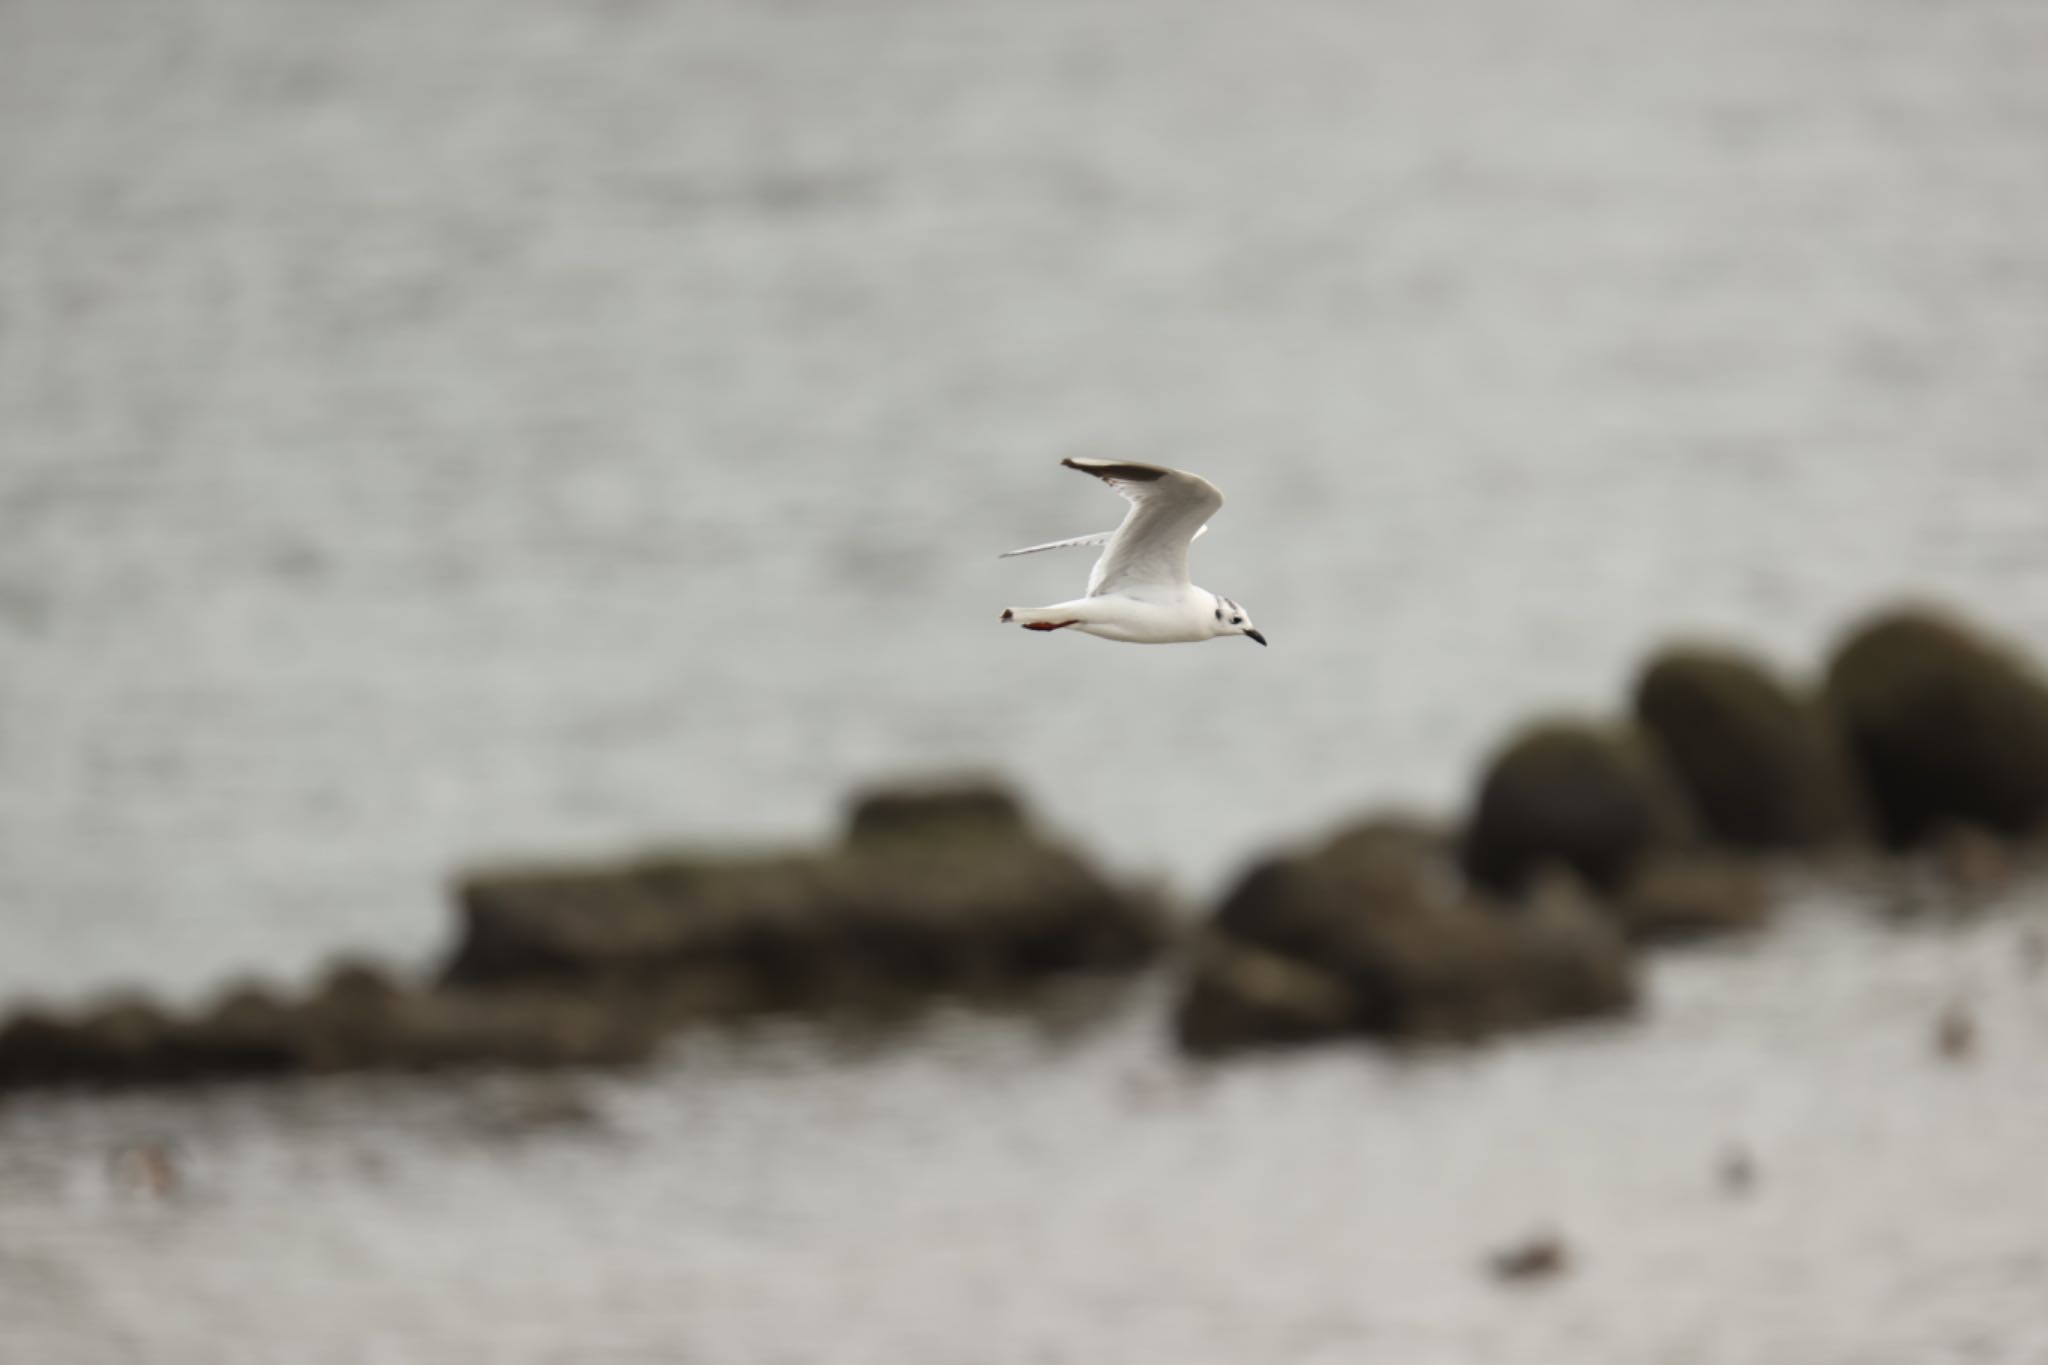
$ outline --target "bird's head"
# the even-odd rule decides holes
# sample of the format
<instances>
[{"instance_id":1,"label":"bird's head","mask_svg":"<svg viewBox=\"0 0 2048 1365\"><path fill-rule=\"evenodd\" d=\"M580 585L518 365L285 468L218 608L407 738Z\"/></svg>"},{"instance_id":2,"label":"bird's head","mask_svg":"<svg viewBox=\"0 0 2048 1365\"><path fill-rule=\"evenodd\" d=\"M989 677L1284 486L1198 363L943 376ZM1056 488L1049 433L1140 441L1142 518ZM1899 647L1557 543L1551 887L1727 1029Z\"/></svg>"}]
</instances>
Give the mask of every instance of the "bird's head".
<instances>
[{"instance_id":1,"label":"bird's head","mask_svg":"<svg viewBox=\"0 0 2048 1365\"><path fill-rule=\"evenodd\" d=\"M1265 637L1254 625L1249 614L1238 604L1230 599L1218 596L1216 600L1212 633L1217 637L1236 635L1247 636L1262 646L1267 644Z\"/></svg>"}]
</instances>

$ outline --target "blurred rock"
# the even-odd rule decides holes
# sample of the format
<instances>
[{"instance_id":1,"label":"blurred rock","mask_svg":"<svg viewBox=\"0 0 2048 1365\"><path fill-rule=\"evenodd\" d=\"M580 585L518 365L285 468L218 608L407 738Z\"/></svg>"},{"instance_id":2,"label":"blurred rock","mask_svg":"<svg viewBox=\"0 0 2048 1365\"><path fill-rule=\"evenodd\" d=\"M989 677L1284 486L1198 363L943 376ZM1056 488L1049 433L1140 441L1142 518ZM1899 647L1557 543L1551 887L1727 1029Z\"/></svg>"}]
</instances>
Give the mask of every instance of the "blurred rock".
<instances>
[{"instance_id":1,"label":"blurred rock","mask_svg":"<svg viewBox=\"0 0 2048 1365\"><path fill-rule=\"evenodd\" d=\"M648 1058L660 1036L658 1021L594 1001L554 993L427 991L372 981L350 970L302 1001L285 1003L261 991L241 987L210 1009L180 1019L146 1004L125 1004L66 1018L44 1014L19 1015L0 1031L0 1091L57 1085L150 1085L295 1073L368 1069L419 1070L478 1065L533 1067L626 1064Z\"/></svg>"},{"instance_id":2,"label":"blurred rock","mask_svg":"<svg viewBox=\"0 0 2048 1365\"><path fill-rule=\"evenodd\" d=\"M1176 1019L1182 1045L1204 1053L1351 1033L1395 1039L1473 1039L1506 1029L1627 1010L1634 1002L1632 963L1617 931L1568 879L1548 882L1526 907L1508 908L1467 889L1451 861L1449 839L1405 822L1377 822L1345 832L1313 851L1268 859L1252 869L1221 905L1211 924L1212 940L1196 961Z\"/></svg>"},{"instance_id":3,"label":"blurred rock","mask_svg":"<svg viewBox=\"0 0 2048 1365\"><path fill-rule=\"evenodd\" d=\"M1608 904L1627 937L1635 943L1662 944L1756 929L1769 919L1770 899L1765 877L1755 864L1712 852L1673 852L1655 853L1642 861Z\"/></svg>"},{"instance_id":4,"label":"blurred rock","mask_svg":"<svg viewBox=\"0 0 2048 1365\"><path fill-rule=\"evenodd\" d=\"M1640 724L1653 737L1711 837L1734 846L1760 850L1821 848L1849 841L1860 831L1854 784L1844 753L1822 707L1796 696L1756 660L1731 650L1678 646L1653 657L1636 684L1633 709Z\"/></svg>"},{"instance_id":5,"label":"blurred rock","mask_svg":"<svg viewBox=\"0 0 2048 1365\"><path fill-rule=\"evenodd\" d=\"M854 845L900 840L950 841L981 839L1028 839L1032 835L1026 815L1015 797L1003 787L984 782L943 782L878 788L859 794L851 804L847 840Z\"/></svg>"},{"instance_id":6,"label":"blurred rock","mask_svg":"<svg viewBox=\"0 0 2048 1365\"><path fill-rule=\"evenodd\" d=\"M164 1042L167 1076L249 1076L298 1070L307 1064L307 1050L303 1036L304 1007L285 1003L267 989L245 985L226 992L212 1008L182 1021Z\"/></svg>"},{"instance_id":7,"label":"blurred rock","mask_svg":"<svg viewBox=\"0 0 2048 1365\"><path fill-rule=\"evenodd\" d=\"M1407 877L1418 877L1445 887L1459 880L1456 868L1457 841L1449 830L1423 817L1397 814L1370 817L1340 828L1324 845L1324 855L1354 865L1376 863Z\"/></svg>"},{"instance_id":8,"label":"blurred rock","mask_svg":"<svg viewBox=\"0 0 2048 1365\"><path fill-rule=\"evenodd\" d=\"M376 1006L365 1000L320 1000L306 1010L305 1055L308 1066L317 1070L383 1069L422 1070L486 1065L528 1067L618 1066L640 1062L651 1056L663 1031L658 1020L599 1001L556 992L424 990L402 993Z\"/></svg>"},{"instance_id":9,"label":"blurred rock","mask_svg":"<svg viewBox=\"0 0 2048 1365\"><path fill-rule=\"evenodd\" d=\"M1182 1048L1195 1055L1212 1055L1239 1049L1316 1041L1354 1032L1359 1023L1353 994L1341 978L1298 960L1221 938L1200 951L1176 1017L1176 1035Z\"/></svg>"},{"instance_id":10,"label":"blurred rock","mask_svg":"<svg viewBox=\"0 0 2048 1365\"><path fill-rule=\"evenodd\" d=\"M1949 619L1927 612L1899 610L1856 629L1838 650L1828 671L1826 695L1886 840L1897 847L1920 842L1945 821L1966 822L2008 836L2022 836L2048 815L2048 686L2015 654Z\"/></svg>"},{"instance_id":11,"label":"blurred rock","mask_svg":"<svg viewBox=\"0 0 2048 1365\"><path fill-rule=\"evenodd\" d=\"M1617 889L1647 851L1681 841L1689 832L1690 818L1684 799L1653 746L1637 731L1557 720L1524 730L1494 757L1485 772L1464 846L1464 868L1476 882L1501 895L1522 894L1533 875L1547 863L1562 863L1603 894Z\"/></svg>"},{"instance_id":12,"label":"blurred rock","mask_svg":"<svg viewBox=\"0 0 2048 1365\"><path fill-rule=\"evenodd\" d=\"M344 958L331 964L323 974L315 992L317 1001L339 1009L374 1011L395 1001L406 991L390 970L373 962L355 958Z\"/></svg>"},{"instance_id":13,"label":"blurred rock","mask_svg":"<svg viewBox=\"0 0 2048 1365\"><path fill-rule=\"evenodd\" d=\"M734 1006L801 1006L871 989L969 989L1070 971L1125 971L1151 960L1167 939L1167 922L1155 902L1111 883L1069 851L1031 835L1008 798L972 793L869 797L856 808L853 837L838 850L753 857L679 855L611 866L495 872L470 877L459 888L465 930L442 979L458 986L573 985L581 989L634 989L708 982Z\"/></svg>"},{"instance_id":14,"label":"blurred rock","mask_svg":"<svg viewBox=\"0 0 2048 1365\"><path fill-rule=\"evenodd\" d=\"M900 1016L944 992L1000 1000L1060 974L1125 972L1149 962L1170 938L1170 922L1154 899L1113 885L1072 853L1035 836L1014 799L992 787L956 786L871 793L855 804L847 843L824 852L752 857L670 856L598 866L482 873L461 886L465 933L437 983L421 987L365 963L342 962L296 1001L247 985L188 1017L175 1018L143 1002L122 1002L72 1018L28 1012L0 1027L0 1089L72 1083L119 1085L300 1072L481 1066L550 1067L627 1064L647 1058L669 1028L773 1008Z\"/></svg>"},{"instance_id":15,"label":"blurred rock","mask_svg":"<svg viewBox=\"0 0 2048 1365\"><path fill-rule=\"evenodd\" d=\"M0 1030L0 1090L66 1082L79 1077L131 1083L157 1079L163 1068L164 1048L173 1023L168 1016L151 1003L130 999L90 1008L72 1019L39 1010L19 1013Z\"/></svg>"}]
</instances>

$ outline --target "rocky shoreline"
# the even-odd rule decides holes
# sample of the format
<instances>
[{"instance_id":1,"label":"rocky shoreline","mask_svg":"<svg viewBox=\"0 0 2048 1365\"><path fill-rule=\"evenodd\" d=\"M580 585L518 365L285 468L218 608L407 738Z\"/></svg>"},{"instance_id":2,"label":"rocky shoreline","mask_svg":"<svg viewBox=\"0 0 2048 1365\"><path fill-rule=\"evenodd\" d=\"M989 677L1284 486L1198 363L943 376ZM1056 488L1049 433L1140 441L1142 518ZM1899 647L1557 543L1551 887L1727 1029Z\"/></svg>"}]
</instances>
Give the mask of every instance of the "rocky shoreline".
<instances>
[{"instance_id":1,"label":"rocky shoreline","mask_svg":"<svg viewBox=\"0 0 2048 1365\"><path fill-rule=\"evenodd\" d=\"M0 1092L67 1086L125 1086L356 1070L625 1065L647 1060L676 1029L769 1014L913 1009L936 999L1011 995L1079 974L1119 980L1166 963L1180 981L1172 1027L1183 1050L1200 1057L1341 1037L1454 1042L1636 1009L1638 957L1649 948L1768 925L1774 879L1790 870L1875 878L1885 904L1980 898L2030 869L2048 831L2048 687L2028 661L1975 629L1927 609L1897 609L1851 631L1812 688L1796 686L1736 650L1681 645L1656 654L1638 674L1625 718L1542 718L1509 737L1480 773L1469 815L1455 823L1377 816L1256 862L1199 923L1172 915L1148 890L1119 884L1036 829L1013 796L985 782L874 791L854 800L844 839L827 848L755 855L663 853L603 864L485 869L457 881L461 936L447 962L418 980L346 963L298 998L247 985L184 1015L135 999L60 1012L21 1011L0 1027Z\"/></svg>"}]
</instances>

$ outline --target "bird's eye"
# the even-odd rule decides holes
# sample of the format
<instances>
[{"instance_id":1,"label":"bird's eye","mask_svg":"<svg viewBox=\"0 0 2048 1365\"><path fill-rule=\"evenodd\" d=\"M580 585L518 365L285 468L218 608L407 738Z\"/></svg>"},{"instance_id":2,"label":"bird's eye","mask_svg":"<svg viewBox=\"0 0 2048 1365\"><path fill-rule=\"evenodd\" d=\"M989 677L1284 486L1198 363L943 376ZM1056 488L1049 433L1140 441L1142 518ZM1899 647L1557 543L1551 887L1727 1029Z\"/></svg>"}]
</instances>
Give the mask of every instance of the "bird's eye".
<instances>
[{"instance_id":1,"label":"bird's eye","mask_svg":"<svg viewBox=\"0 0 2048 1365\"><path fill-rule=\"evenodd\" d=\"M1234 617L1230 619L1232 624L1241 624L1244 618L1240 617Z\"/></svg>"}]
</instances>

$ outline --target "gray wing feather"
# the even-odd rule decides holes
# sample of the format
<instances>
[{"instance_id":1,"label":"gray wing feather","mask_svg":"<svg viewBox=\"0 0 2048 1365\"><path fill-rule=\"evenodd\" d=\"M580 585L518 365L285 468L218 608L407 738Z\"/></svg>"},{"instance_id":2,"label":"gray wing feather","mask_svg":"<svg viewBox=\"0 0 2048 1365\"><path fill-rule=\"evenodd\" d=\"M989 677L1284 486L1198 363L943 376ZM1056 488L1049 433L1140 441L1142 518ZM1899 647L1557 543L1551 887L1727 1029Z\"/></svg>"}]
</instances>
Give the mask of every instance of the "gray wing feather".
<instances>
[{"instance_id":1,"label":"gray wing feather","mask_svg":"<svg viewBox=\"0 0 2048 1365\"><path fill-rule=\"evenodd\" d=\"M1141 594L1148 590L1174 590L1188 585L1187 554L1189 545L1224 502L1221 493L1201 477L1157 465L1069 458L1062 465L1098 477L1133 504L1090 574L1089 597L1121 592Z\"/></svg>"}]
</instances>

